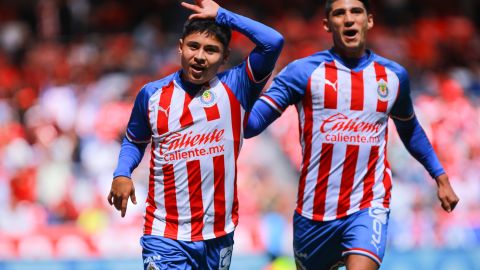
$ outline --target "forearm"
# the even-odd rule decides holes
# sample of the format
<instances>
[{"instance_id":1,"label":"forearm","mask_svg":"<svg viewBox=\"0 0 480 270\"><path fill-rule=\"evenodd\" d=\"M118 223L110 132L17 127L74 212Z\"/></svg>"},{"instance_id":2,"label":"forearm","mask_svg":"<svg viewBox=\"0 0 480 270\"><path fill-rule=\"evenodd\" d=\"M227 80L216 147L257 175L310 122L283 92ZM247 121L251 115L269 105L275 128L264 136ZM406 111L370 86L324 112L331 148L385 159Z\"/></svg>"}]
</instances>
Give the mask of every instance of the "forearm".
<instances>
[{"instance_id":1,"label":"forearm","mask_svg":"<svg viewBox=\"0 0 480 270\"><path fill-rule=\"evenodd\" d=\"M250 67L255 76L256 81L263 79L271 73L280 54L284 41L282 35L275 30L263 24L243 16L234 13L222 8L219 8L216 19L217 23L227 26L245 35L256 44L256 48L251 53L249 57Z\"/></svg>"},{"instance_id":2,"label":"forearm","mask_svg":"<svg viewBox=\"0 0 480 270\"><path fill-rule=\"evenodd\" d=\"M422 164L429 173L432 178L436 178L441 175L446 173L445 172L436 154L423 129L419 123L415 115L412 119L404 121L396 119L393 119L400 137L403 143L411 155Z\"/></svg>"},{"instance_id":3,"label":"forearm","mask_svg":"<svg viewBox=\"0 0 480 270\"><path fill-rule=\"evenodd\" d=\"M269 126L273 122L280 116L280 113L278 112L261 100L257 100L254 105L248 119L247 125L245 129L244 136L246 138L250 138L255 136L259 134Z\"/></svg>"},{"instance_id":4,"label":"forearm","mask_svg":"<svg viewBox=\"0 0 480 270\"><path fill-rule=\"evenodd\" d=\"M145 150L147 144L136 144L131 142L124 138L121 148L119 156L118 163L117 167L114 172L114 178L120 176L124 176L130 178L133 171L140 163L144 154Z\"/></svg>"}]
</instances>

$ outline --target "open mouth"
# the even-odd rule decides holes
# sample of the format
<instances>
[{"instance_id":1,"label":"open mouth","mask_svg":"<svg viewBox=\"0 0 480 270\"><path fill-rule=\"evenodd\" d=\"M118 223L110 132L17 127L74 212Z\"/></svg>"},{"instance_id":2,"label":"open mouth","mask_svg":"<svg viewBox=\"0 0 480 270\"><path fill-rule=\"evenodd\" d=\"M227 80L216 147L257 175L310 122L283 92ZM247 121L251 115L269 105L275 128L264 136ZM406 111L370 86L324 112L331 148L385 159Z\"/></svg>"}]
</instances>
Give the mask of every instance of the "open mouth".
<instances>
[{"instance_id":1,"label":"open mouth","mask_svg":"<svg viewBox=\"0 0 480 270\"><path fill-rule=\"evenodd\" d=\"M203 72L206 68L206 67L198 65L194 65L196 64L192 65L191 66L191 67L194 71L199 72Z\"/></svg>"},{"instance_id":2,"label":"open mouth","mask_svg":"<svg viewBox=\"0 0 480 270\"><path fill-rule=\"evenodd\" d=\"M351 30L346 30L342 33L347 37L351 38L355 37L358 32L358 31L353 29Z\"/></svg>"}]
</instances>

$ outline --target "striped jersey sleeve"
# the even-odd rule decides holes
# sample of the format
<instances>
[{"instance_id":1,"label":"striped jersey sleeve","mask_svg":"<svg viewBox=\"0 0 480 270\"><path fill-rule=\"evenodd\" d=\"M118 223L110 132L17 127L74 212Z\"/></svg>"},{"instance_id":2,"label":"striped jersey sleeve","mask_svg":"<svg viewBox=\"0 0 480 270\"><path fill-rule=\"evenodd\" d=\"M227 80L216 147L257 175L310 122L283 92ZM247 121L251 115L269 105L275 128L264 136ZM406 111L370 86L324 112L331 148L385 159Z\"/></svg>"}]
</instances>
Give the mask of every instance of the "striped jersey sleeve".
<instances>
[{"instance_id":1,"label":"striped jersey sleeve","mask_svg":"<svg viewBox=\"0 0 480 270\"><path fill-rule=\"evenodd\" d=\"M149 102L150 98L157 89L172 80L173 74L163 79L153 83L146 84L140 91L137 95L134 104L127 127L126 137L130 142L137 143L149 143L151 138L151 129L148 117L148 112Z\"/></svg>"},{"instance_id":2,"label":"striped jersey sleeve","mask_svg":"<svg viewBox=\"0 0 480 270\"><path fill-rule=\"evenodd\" d=\"M278 112L281 113L290 105L295 104L301 101L305 94L305 91L309 82L311 75L321 62L327 61L331 58L328 54L321 52L306 58L300 59L293 62L286 66L274 79L268 90L262 95L261 100L265 102Z\"/></svg>"}]
</instances>

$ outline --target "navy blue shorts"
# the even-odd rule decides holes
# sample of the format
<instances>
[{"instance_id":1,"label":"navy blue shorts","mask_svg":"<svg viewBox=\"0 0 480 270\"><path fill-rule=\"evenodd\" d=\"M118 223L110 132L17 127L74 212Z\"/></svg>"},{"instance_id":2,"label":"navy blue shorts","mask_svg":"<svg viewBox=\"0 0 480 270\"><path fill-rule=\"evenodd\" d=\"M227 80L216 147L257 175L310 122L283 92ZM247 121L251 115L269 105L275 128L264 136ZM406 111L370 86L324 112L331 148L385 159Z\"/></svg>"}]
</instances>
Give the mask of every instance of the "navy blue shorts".
<instances>
[{"instance_id":1,"label":"navy blue shorts","mask_svg":"<svg viewBox=\"0 0 480 270\"><path fill-rule=\"evenodd\" d=\"M233 248L233 240L234 232L219 238L195 242L175 240L159 236L149 235L142 236L140 242L143 249L142 251L144 270L162 270L171 269L176 270L193 269L210 269L229 270Z\"/></svg>"},{"instance_id":2,"label":"navy blue shorts","mask_svg":"<svg viewBox=\"0 0 480 270\"><path fill-rule=\"evenodd\" d=\"M350 254L357 254L366 256L373 260L380 266L385 250L388 223L389 213L389 209L377 208L367 208L343 218L336 220L321 222L311 220L302 216L295 212L294 217L294 242L293 244L296 264L298 269L311 269L328 270L343 264L343 259Z\"/></svg>"}]
</instances>

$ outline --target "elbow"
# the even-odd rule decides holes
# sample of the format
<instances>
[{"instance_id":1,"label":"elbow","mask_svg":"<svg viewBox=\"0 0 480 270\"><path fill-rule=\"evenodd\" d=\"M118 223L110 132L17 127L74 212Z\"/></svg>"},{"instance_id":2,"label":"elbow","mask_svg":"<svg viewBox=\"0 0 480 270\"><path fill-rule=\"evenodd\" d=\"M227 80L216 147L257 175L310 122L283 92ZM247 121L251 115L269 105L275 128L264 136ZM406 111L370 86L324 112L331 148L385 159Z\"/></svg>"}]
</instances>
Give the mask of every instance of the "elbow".
<instances>
[{"instance_id":1,"label":"elbow","mask_svg":"<svg viewBox=\"0 0 480 270\"><path fill-rule=\"evenodd\" d=\"M266 51L278 53L278 55L281 51L283 47L284 43L284 37L278 32L274 31L268 35L268 42L264 43L264 48Z\"/></svg>"},{"instance_id":2,"label":"elbow","mask_svg":"<svg viewBox=\"0 0 480 270\"><path fill-rule=\"evenodd\" d=\"M275 48L279 51L281 51L283 47L284 43L284 38L280 33L276 32L275 37L271 40L273 40L272 43Z\"/></svg>"},{"instance_id":3,"label":"elbow","mask_svg":"<svg viewBox=\"0 0 480 270\"><path fill-rule=\"evenodd\" d=\"M249 139L254 137L260 133L261 132L253 129L246 129L244 133L244 137L245 139Z\"/></svg>"},{"instance_id":4,"label":"elbow","mask_svg":"<svg viewBox=\"0 0 480 270\"><path fill-rule=\"evenodd\" d=\"M245 131L244 136L245 139L249 139L255 136L256 135L252 133L254 132L249 131Z\"/></svg>"}]
</instances>

